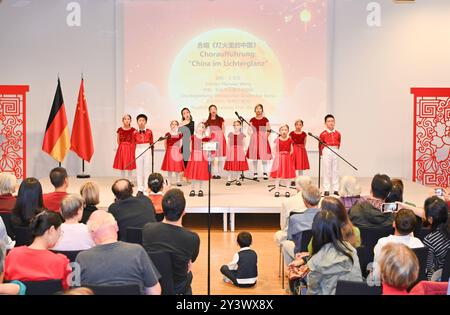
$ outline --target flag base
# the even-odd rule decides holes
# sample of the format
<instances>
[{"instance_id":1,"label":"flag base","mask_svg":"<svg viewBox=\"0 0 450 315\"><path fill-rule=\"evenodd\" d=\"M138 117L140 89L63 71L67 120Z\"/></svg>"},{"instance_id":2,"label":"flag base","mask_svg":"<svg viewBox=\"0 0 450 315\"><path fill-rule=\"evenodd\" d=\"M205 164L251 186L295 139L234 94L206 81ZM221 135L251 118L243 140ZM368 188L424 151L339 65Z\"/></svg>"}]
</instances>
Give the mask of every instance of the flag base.
<instances>
[{"instance_id":1,"label":"flag base","mask_svg":"<svg viewBox=\"0 0 450 315\"><path fill-rule=\"evenodd\" d=\"M86 178L90 178L90 175L88 174L80 174L76 176L78 177L76 178L81 178L85 179Z\"/></svg>"}]
</instances>

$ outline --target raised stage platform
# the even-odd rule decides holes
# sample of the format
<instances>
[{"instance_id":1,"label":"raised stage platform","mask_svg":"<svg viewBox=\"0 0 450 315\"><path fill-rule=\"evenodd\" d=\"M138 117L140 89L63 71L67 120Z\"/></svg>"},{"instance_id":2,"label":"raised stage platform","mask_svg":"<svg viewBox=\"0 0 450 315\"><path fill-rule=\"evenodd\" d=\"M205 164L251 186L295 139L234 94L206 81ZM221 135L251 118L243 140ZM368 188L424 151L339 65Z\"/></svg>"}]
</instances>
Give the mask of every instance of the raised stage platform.
<instances>
[{"instance_id":1,"label":"raised stage platform","mask_svg":"<svg viewBox=\"0 0 450 315\"><path fill-rule=\"evenodd\" d=\"M228 231L228 219L230 231L234 231L235 227L235 213L256 213L260 214L271 213L280 213L281 204L285 197L275 198L273 192L269 192L268 185L273 184L273 180L256 182L252 181L244 181L242 186L233 185L229 187L225 186L226 179L219 180L211 180L211 213L219 213L223 215L223 230ZM110 204L114 202L114 196L111 190L111 185L117 178L95 177L88 179L79 179L75 177L70 177L69 193L79 193L79 189L82 184L87 181L93 181L99 184L100 190L100 201L99 208L103 208L107 209ZM404 196L406 201L414 203L417 205L422 205L425 199L434 192L431 188L410 181L404 180L405 188ZM191 187L188 183L184 183L181 188L184 192L187 200L187 213L208 213L207 182L203 189L205 193L205 197L188 197ZM359 178L362 189L363 195L367 195L370 191L371 178ZM43 178L41 182L43 186L44 192L50 192L53 188L48 178ZM317 184L317 179L313 177L313 182ZM291 195L295 194L295 190L291 189Z\"/></svg>"}]
</instances>

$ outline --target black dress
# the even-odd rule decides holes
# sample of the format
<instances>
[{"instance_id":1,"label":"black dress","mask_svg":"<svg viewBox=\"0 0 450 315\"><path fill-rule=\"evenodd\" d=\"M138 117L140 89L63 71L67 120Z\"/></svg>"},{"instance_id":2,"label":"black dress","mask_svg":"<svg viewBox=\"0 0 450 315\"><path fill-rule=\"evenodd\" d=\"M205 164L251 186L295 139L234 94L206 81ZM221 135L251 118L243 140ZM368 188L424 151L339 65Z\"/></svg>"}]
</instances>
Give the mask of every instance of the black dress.
<instances>
[{"instance_id":1,"label":"black dress","mask_svg":"<svg viewBox=\"0 0 450 315\"><path fill-rule=\"evenodd\" d=\"M187 166L187 162L189 161L191 150L191 137L194 133L195 124L194 121L192 121L186 125L182 126L179 127L179 132L181 132L183 136L182 139L182 151L185 168Z\"/></svg>"}]
</instances>

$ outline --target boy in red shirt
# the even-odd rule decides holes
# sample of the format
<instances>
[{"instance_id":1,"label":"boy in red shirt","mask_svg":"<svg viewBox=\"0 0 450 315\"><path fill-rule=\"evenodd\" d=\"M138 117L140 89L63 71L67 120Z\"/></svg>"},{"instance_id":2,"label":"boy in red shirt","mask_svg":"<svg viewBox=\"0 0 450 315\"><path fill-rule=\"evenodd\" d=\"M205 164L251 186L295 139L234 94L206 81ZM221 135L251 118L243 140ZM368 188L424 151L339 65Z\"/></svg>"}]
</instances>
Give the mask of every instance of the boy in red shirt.
<instances>
[{"instance_id":1,"label":"boy in red shirt","mask_svg":"<svg viewBox=\"0 0 450 315\"><path fill-rule=\"evenodd\" d=\"M145 151L153 142L153 134L151 130L146 128L148 117L144 114L139 114L137 117L138 129L134 134L134 141L136 145L135 156L137 157ZM138 191L138 195L143 195L145 190L145 184L146 180L150 173L150 163L151 155L150 151L148 151L136 160L136 168Z\"/></svg>"},{"instance_id":2,"label":"boy in red shirt","mask_svg":"<svg viewBox=\"0 0 450 315\"><path fill-rule=\"evenodd\" d=\"M69 183L68 182L68 175L66 169L61 167L58 167L51 170L50 175L50 180L52 184L55 188L55 192L44 194L43 199L44 208L56 212L61 213L61 203L63 199L67 196L67 191Z\"/></svg>"},{"instance_id":3,"label":"boy in red shirt","mask_svg":"<svg viewBox=\"0 0 450 315\"><path fill-rule=\"evenodd\" d=\"M323 179L324 195L328 197L330 193L330 189L333 189L335 195L338 195L339 187L338 159L338 157L330 150L319 143L319 153L322 157L323 173ZM341 135L335 128L335 119L333 115L329 114L325 116L325 123L326 129L320 135L320 140L324 143L328 145L333 151L338 152L341 142Z\"/></svg>"}]
</instances>

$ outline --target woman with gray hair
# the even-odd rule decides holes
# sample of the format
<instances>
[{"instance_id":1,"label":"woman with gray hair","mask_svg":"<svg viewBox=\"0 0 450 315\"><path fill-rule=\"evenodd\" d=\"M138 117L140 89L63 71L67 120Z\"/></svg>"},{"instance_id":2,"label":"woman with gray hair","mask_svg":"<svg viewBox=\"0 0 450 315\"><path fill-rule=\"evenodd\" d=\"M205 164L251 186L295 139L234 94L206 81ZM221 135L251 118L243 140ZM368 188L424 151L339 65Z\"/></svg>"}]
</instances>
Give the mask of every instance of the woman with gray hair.
<instances>
[{"instance_id":1,"label":"woman with gray hair","mask_svg":"<svg viewBox=\"0 0 450 315\"><path fill-rule=\"evenodd\" d=\"M51 250L64 251L76 251L89 249L95 245L87 226L80 222L83 215L83 207L84 203L82 197L76 194L72 194L65 197L62 202L61 205L62 214L65 221L61 226L62 234L57 244Z\"/></svg>"},{"instance_id":2,"label":"woman with gray hair","mask_svg":"<svg viewBox=\"0 0 450 315\"><path fill-rule=\"evenodd\" d=\"M358 181L355 177L351 176L345 176L341 178L340 186L340 190L339 192L340 198L344 205L348 213L349 209L361 200L361 187Z\"/></svg>"},{"instance_id":3,"label":"woman with gray hair","mask_svg":"<svg viewBox=\"0 0 450 315\"><path fill-rule=\"evenodd\" d=\"M12 195L15 193L16 189L17 181L16 177L12 174L3 172L4 173L0 173L0 213L10 213L14 207L16 202L16 197Z\"/></svg>"}]
</instances>

